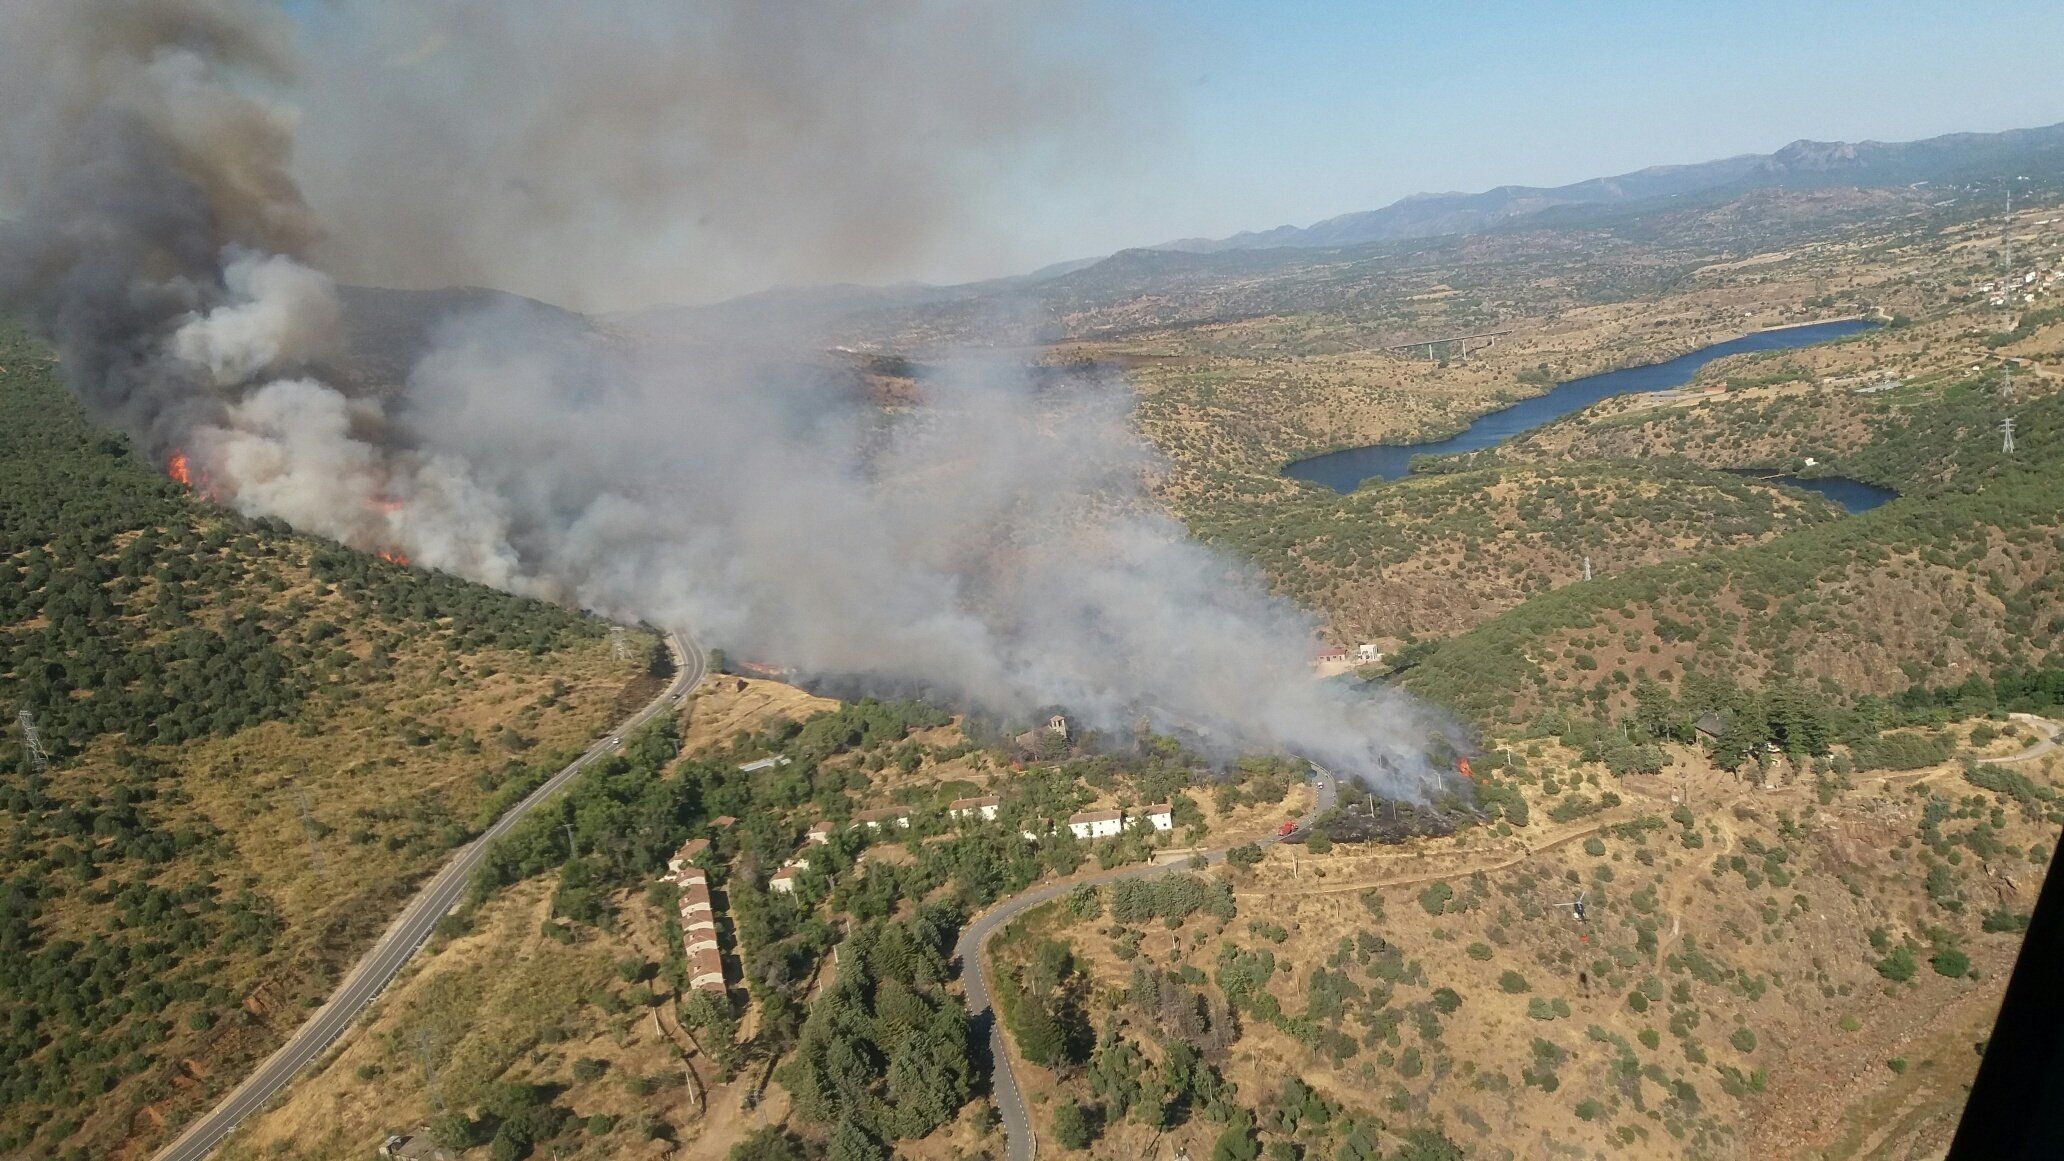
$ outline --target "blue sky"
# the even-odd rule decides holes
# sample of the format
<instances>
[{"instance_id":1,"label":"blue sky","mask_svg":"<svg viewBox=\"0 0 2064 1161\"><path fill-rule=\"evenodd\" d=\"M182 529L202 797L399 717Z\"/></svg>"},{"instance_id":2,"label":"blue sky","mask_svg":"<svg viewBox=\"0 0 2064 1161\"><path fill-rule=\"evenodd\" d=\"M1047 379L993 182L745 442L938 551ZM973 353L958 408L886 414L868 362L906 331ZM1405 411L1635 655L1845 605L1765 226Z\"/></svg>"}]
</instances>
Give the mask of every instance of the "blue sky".
<instances>
[{"instance_id":1,"label":"blue sky","mask_svg":"<svg viewBox=\"0 0 2064 1161\"><path fill-rule=\"evenodd\" d=\"M1481 188L1508 183L1551 185L1648 166L1773 150L1796 138L1901 140L1960 130L1992 130L2064 121L2064 3L2011 3L1350 3L1327 0L1136 0L1119 6L1140 41L1146 77L1162 93L1163 146L1144 146L1122 189L1085 188L1083 211L1102 211L1105 223L1051 223L1056 246L1070 227L1097 237L1086 253L1114 244L1296 223L1378 206L1413 192Z\"/></svg>"},{"instance_id":2,"label":"blue sky","mask_svg":"<svg viewBox=\"0 0 2064 1161\"><path fill-rule=\"evenodd\" d=\"M1532 2L1285 0L1018 0L1009 10L1033 13L1024 58L998 66L965 38L944 35L901 63L926 79L991 68L1032 69L1027 91L1067 69L1104 78L1068 111L1035 102L989 154L953 220L926 246L865 272L825 270L824 278L955 280L1020 272L1047 263L1190 236L1220 236L1376 208L1409 194L1515 184L1554 185L1641 168L1774 150L1797 138L1906 140L1959 130L1987 131L2064 122L2064 1L1969 0L1959 3L1536 0ZM446 14L501 0L278 0L301 24L313 57L336 56L340 23L319 17L334 6L395 28L417 27L395 13ZM582 30L645 6L689 26L717 10L778 0L611 0L559 0L547 6ZM749 262L706 284L638 293L678 298L736 293L799 276L791 266L760 271ZM996 31L1003 0L926 0L917 8ZM674 254L661 237L640 238L667 269L717 267L706 248ZM691 220L708 191L685 189L679 210ZM665 133L673 123L659 118L631 131ZM797 29L808 30L809 3L796 3ZM767 190L776 201L794 191L792 183ZM327 110L313 94L309 125Z\"/></svg>"}]
</instances>

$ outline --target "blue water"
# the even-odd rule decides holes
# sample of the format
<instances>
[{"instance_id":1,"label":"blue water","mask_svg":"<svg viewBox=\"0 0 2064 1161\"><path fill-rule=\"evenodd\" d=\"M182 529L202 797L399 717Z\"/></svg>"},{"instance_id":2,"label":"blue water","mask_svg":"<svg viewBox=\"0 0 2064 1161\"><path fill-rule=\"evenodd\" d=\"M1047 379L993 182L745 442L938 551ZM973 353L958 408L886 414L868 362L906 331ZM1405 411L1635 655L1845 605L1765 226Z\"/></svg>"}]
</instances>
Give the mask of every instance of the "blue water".
<instances>
[{"instance_id":1,"label":"blue water","mask_svg":"<svg viewBox=\"0 0 2064 1161\"><path fill-rule=\"evenodd\" d=\"M1843 320L1755 333L1694 351L1669 361L1598 374L1561 383L1545 394L1480 417L1460 434L1442 441L1405 445L1378 445L1342 450L1294 462L1284 467L1284 475L1323 485L1346 494L1368 479L1396 480L1408 474L1411 458L1420 455L1447 455L1484 449L1608 398L1624 394L1654 392L1683 386L1706 364L1730 355L1810 346L1874 328L1877 324L1864 320Z\"/></svg>"},{"instance_id":2,"label":"blue water","mask_svg":"<svg viewBox=\"0 0 2064 1161\"><path fill-rule=\"evenodd\" d=\"M1726 469L1731 473L1767 483L1784 485L1813 492L1832 500L1852 516L1870 510L1899 497L1897 492L1849 478L1837 476L1806 478L1780 474L1773 475L1762 469Z\"/></svg>"}]
</instances>

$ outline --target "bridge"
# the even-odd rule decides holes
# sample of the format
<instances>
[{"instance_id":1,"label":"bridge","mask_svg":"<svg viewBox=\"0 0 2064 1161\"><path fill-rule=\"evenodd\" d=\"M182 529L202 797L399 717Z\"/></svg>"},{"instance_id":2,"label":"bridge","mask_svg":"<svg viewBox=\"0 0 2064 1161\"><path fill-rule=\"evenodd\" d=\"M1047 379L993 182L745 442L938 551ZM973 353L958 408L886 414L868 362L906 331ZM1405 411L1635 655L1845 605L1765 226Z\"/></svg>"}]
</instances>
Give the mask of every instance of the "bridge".
<instances>
[{"instance_id":1,"label":"bridge","mask_svg":"<svg viewBox=\"0 0 2064 1161\"><path fill-rule=\"evenodd\" d=\"M1386 346L1384 350L1409 355L1424 349L1426 359L1463 357L1475 350L1482 350L1494 345L1496 338L1512 333L1509 328L1424 340L1414 340ZM1483 340L1480 346L1472 347L1468 344L1478 340ZM1436 348L1445 348L1440 355L1436 357Z\"/></svg>"}]
</instances>

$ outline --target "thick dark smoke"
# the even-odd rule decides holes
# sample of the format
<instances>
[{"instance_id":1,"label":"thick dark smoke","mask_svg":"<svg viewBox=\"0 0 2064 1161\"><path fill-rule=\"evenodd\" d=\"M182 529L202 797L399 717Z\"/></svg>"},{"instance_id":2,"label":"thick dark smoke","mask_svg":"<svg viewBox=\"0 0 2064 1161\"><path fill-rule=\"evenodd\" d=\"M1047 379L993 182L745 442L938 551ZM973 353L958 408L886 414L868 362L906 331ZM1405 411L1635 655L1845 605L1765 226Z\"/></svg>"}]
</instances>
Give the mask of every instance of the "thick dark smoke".
<instances>
[{"instance_id":1,"label":"thick dark smoke","mask_svg":"<svg viewBox=\"0 0 2064 1161\"><path fill-rule=\"evenodd\" d=\"M0 17L0 195L16 214L0 236L0 291L54 337L79 395L168 460L175 451L225 504L506 588L652 620L803 669L929 686L965 703L1008 713L1059 703L1100 729L1127 730L1140 715L1225 749L1286 747L1415 797L1439 780L1420 752L1439 723L1405 698L1314 683L1306 662L1316 626L1151 506L1142 483L1155 464L1131 429L1123 384L1087 380L1035 386L1009 367L970 365L930 378L922 407L888 416L828 375L709 350L580 341L514 307L448 320L394 402L347 396L318 375L341 335L338 291L310 254L352 253L355 272L407 279L555 275L590 288L643 232L684 228L728 262L759 245L782 274L870 267L917 249L970 203L986 158L1038 142L1050 78L995 31L1036 43L1044 9L934 2L820 6L821 22L775 19L758 0L698 6L699 24L660 4L613 3L614 24L585 4L335 7L351 46L418 42L409 59L435 56L463 32L470 66L436 74L468 87L438 123L397 125L406 85L385 119L331 139L351 138L490 143L480 196L453 171L327 182L305 203L289 176L295 123L284 28L241 0L22 0ZM869 83L926 74L917 92L873 94ZM309 203L349 220L322 243ZM605 98L612 47L624 59L622 91ZM535 184L510 191L511 169L535 170ZM912 102L959 105L919 116Z\"/></svg>"}]
</instances>

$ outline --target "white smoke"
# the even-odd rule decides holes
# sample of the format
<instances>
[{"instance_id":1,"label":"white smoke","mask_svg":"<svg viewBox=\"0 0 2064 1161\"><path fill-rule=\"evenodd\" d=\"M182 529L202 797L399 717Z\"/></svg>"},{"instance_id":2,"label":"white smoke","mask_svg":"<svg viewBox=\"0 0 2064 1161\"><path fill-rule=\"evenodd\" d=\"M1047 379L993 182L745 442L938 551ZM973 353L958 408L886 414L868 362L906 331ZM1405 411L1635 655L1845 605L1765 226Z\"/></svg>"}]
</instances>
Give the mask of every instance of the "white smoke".
<instances>
[{"instance_id":1,"label":"white smoke","mask_svg":"<svg viewBox=\"0 0 2064 1161\"><path fill-rule=\"evenodd\" d=\"M222 273L227 298L207 312L191 315L170 337L171 352L180 359L206 368L215 387L244 385L268 370L316 359L333 352L339 340L342 315L334 282L326 275L283 255L266 255L232 246L225 254Z\"/></svg>"}]
</instances>

